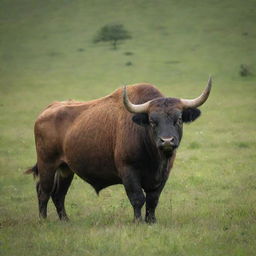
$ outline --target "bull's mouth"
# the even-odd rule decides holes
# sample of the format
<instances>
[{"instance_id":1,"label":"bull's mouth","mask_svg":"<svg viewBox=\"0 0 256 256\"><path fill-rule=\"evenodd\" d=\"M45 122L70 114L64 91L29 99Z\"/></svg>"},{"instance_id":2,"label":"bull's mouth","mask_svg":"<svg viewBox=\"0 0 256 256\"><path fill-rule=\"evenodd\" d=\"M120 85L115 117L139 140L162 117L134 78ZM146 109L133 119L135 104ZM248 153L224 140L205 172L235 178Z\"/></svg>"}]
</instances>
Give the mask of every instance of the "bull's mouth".
<instances>
[{"instance_id":1,"label":"bull's mouth","mask_svg":"<svg viewBox=\"0 0 256 256\"><path fill-rule=\"evenodd\" d=\"M165 153L172 152L179 146L176 145L161 145L160 144L159 149Z\"/></svg>"}]
</instances>

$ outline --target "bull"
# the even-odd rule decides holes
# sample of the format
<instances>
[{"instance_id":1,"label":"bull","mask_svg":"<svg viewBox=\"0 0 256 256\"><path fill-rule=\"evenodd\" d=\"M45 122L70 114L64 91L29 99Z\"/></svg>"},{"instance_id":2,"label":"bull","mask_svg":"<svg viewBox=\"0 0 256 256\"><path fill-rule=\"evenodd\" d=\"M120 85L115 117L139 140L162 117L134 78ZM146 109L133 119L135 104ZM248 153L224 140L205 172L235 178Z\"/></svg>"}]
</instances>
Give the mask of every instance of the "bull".
<instances>
[{"instance_id":1,"label":"bull","mask_svg":"<svg viewBox=\"0 0 256 256\"><path fill-rule=\"evenodd\" d=\"M52 103L39 115L35 123L34 129L37 160L36 165L25 172L32 173L39 178L36 186L39 208L39 215L42 219L47 217L47 205L51 196L60 220L68 220L64 204L66 194L73 178L74 173L91 185L97 193L104 188L116 184L123 184L126 192L134 211L134 221L142 221L141 209L146 202L145 222L152 223L156 222L155 211L161 193L167 180L175 158L176 152L182 138L183 124L191 122L198 118L201 112L198 108L207 100L211 89L211 77L206 87L201 95L193 100L165 97L154 85L142 83L118 89L109 95L98 99L86 102L70 101Z\"/></svg>"}]
</instances>

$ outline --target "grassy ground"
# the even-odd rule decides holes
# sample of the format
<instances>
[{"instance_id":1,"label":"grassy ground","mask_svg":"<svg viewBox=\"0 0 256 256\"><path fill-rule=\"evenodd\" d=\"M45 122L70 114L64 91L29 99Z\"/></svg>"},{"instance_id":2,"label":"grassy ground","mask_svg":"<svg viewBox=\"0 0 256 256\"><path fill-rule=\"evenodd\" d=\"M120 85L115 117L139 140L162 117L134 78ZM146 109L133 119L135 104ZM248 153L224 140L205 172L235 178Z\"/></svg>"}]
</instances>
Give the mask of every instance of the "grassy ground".
<instances>
[{"instance_id":1,"label":"grassy ground","mask_svg":"<svg viewBox=\"0 0 256 256\"><path fill-rule=\"evenodd\" d=\"M256 15L254 0L177 1L173 0L147 1L82 0L72 1L62 0L58 1L0 0L0 98L0 251L0 255L176 255L254 255L256 248L256 183L255 164L256 156L255 107L256 85L255 29ZM33 123L39 112L53 100L75 99L86 100L104 96L123 84L130 84L144 81L156 84L162 92L169 96L184 97L194 97L200 93L206 82L209 74L213 75L214 85L211 97L202 108L203 115L198 121L184 127L184 138L170 178L162 194L157 211L158 223L154 226L132 224L132 209L121 185L105 189L98 198L92 188L78 178L74 180L68 195L66 206L71 219L71 223L60 223L51 202L49 206L49 221L39 223L37 205L33 178L22 175L25 169L36 162L33 135ZM99 27L112 22L122 23L131 33L134 39L123 42L115 52L109 44L93 44L92 39ZM252 75L245 77L239 75L240 64L249 65Z\"/></svg>"}]
</instances>

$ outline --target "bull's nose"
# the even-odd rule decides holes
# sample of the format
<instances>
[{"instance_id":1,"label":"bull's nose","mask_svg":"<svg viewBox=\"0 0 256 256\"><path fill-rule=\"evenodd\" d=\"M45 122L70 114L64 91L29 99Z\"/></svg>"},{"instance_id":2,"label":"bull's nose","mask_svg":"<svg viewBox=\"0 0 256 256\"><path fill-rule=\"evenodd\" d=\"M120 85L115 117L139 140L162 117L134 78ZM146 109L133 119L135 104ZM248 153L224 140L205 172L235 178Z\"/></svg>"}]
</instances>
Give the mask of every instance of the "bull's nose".
<instances>
[{"instance_id":1,"label":"bull's nose","mask_svg":"<svg viewBox=\"0 0 256 256\"><path fill-rule=\"evenodd\" d=\"M164 145L168 145L173 146L174 144L174 137L170 137L164 138L165 137L160 137L160 141L164 147Z\"/></svg>"},{"instance_id":2,"label":"bull's nose","mask_svg":"<svg viewBox=\"0 0 256 256\"><path fill-rule=\"evenodd\" d=\"M173 137L159 137L159 144L158 144L160 149L164 151L171 151L178 147L178 145L176 139Z\"/></svg>"},{"instance_id":3,"label":"bull's nose","mask_svg":"<svg viewBox=\"0 0 256 256\"><path fill-rule=\"evenodd\" d=\"M167 143L168 144L173 143L174 139L174 137L170 137L166 138L160 137L160 141L163 143Z\"/></svg>"}]
</instances>

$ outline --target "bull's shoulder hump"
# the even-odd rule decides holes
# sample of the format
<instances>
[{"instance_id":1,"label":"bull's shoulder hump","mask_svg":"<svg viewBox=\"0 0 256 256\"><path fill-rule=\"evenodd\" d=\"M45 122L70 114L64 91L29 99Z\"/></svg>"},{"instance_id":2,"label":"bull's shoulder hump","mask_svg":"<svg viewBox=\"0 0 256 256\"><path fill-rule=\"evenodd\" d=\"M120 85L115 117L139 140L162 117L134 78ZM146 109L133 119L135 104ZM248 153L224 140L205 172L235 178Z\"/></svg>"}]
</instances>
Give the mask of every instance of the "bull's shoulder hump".
<instances>
[{"instance_id":1,"label":"bull's shoulder hump","mask_svg":"<svg viewBox=\"0 0 256 256\"><path fill-rule=\"evenodd\" d=\"M133 103L139 104L144 102L150 100L161 97L164 97L162 93L152 84L146 83L137 83L139 84L135 84L127 86L127 90L128 96ZM116 94L118 94L119 98L122 94L122 88L119 88L116 92Z\"/></svg>"},{"instance_id":2,"label":"bull's shoulder hump","mask_svg":"<svg viewBox=\"0 0 256 256\"><path fill-rule=\"evenodd\" d=\"M142 93L147 91L156 92L161 94L161 92L157 89L155 85L148 83L135 83L137 84L127 85L127 87L128 91L136 93ZM112 93L114 94L120 94L118 93L122 92L122 88L121 88L117 89L117 90Z\"/></svg>"},{"instance_id":3,"label":"bull's shoulder hump","mask_svg":"<svg viewBox=\"0 0 256 256\"><path fill-rule=\"evenodd\" d=\"M161 92L155 87L155 85L147 83L138 83L140 84L135 84L130 86L130 90L132 94L133 93L141 96L144 95L148 95L148 96L152 95L152 97L158 96L157 97L161 96L161 97L163 96ZM128 89L129 91L129 88Z\"/></svg>"}]
</instances>

